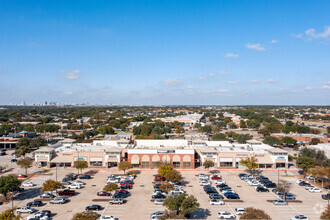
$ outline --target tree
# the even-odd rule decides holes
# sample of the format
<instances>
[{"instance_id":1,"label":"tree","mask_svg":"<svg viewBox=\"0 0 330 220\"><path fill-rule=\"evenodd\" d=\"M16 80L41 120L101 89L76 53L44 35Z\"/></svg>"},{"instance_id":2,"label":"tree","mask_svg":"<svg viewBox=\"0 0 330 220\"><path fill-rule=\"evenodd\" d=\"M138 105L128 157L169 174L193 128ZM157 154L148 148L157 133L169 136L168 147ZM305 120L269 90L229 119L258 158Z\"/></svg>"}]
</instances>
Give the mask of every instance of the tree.
<instances>
[{"instance_id":1,"label":"tree","mask_svg":"<svg viewBox=\"0 0 330 220\"><path fill-rule=\"evenodd\" d=\"M17 189L21 184L22 183L18 180L17 176L11 174L6 176L1 176L0 179L0 192L7 200L7 197L8 193L13 191Z\"/></svg>"},{"instance_id":2,"label":"tree","mask_svg":"<svg viewBox=\"0 0 330 220\"><path fill-rule=\"evenodd\" d=\"M205 168L206 169L207 169L214 166L214 162L210 160L205 160L203 164L203 165Z\"/></svg>"},{"instance_id":3,"label":"tree","mask_svg":"<svg viewBox=\"0 0 330 220\"><path fill-rule=\"evenodd\" d=\"M17 149L15 150L15 154L18 156L25 156L26 154L31 152L32 150L30 146L30 138L24 137L25 138L21 138L17 144Z\"/></svg>"},{"instance_id":4,"label":"tree","mask_svg":"<svg viewBox=\"0 0 330 220\"><path fill-rule=\"evenodd\" d=\"M167 175L174 169L172 165L163 164L159 166L158 170L158 174L161 176L166 178Z\"/></svg>"},{"instance_id":5,"label":"tree","mask_svg":"<svg viewBox=\"0 0 330 220\"><path fill-rule=\"evenodd\" d=\"M312 138L311 142L308 144L312 145L316 145L321 142L320 139L316 138Z\"/></svg>"},{"instance_id":6,"label":"tree","mask_svg":"<svg viewBox=\"0 0 330 220\"><path fill-rule=\"evenodd\" d=\"M194 212L200 205L197 200L197 198L196 198L192 195L188 195L183 201L180 208L181 208L181 212L184 216L185 215L189 213Z\"/></svg>"},{"instance_id":7,"label":"tree","mask_svg":"<svg viewBox=\"0 0 330 220\"><path fill-rule=\"evenodd\" d=\"M4 211L0 214L0 220L20 220L21 218L20 214L16 215L15 216L15 212L16 208L11 208L13 209L8 209Z\"/></svg>"},{"instance_id":8,"label":"tree","mask_svg":"<svg viewBox=\"0 0 330 220\"><path fill-rule=\"evenodd\" d=\"M215 141L227 141L228 140L225 134L223 133L218 133L216 135L215 133L212 137L212 140Z\"/></svg>"},{"instance_id":9,"label":"tree","mask_svg":"<svg viewBox=\"0 0 330 220\"><path fill-rule=\"evenodd\" d=\"M113 134L115 133L113 128L112 127L108 125L109 126L103 126L99 127L96 131L99 133L104 135L105 134Z\"/></svg>"},{"instance_id":10,"label":"tree","mask_svg":"<svg viewBox=\"0 0 330 220\"><path fill-rule=\"evenodd\" d=\"M326 210L321 214L320 219L321 219L324 220L322 219L326 220L330 219L330 205L327 205Z\"/></svg>"},{"instance_id":11,"label":"tree","mask_svg":"<svg viewBox=\"0 0 330 220\"><path fill-rule=\"evenodd\" d=\"M77 159L79 160L75 161L74 162L74 169L75 167L78 171L78 175L79 173L79 169L82 174L82 170L88 168L88 164L87 161Z\"/></svg>"},{"instance_id":12,"label":"tree","mask_svg":"<svg viewBox=\"0 0 330 220\"><path fill-rule=\"evenodd\" d=\"M169 183L163 182L163 184L162 182L160 186L159 184L159 188L163 191L167 193L174 189L174 186L173 185Z\"/></svg>"},{"instance_id":13,"label":"tree","mask_svg":"<svg viewBox=\"0 0 330 220\"><path fill-rule=\"evenodd\" d=\"M169 212L174 212L178 215L179 214L185 215L196 210L200 205L197 201L197 199L192 195L189 196L185 193L179 195L177 194L174 195L166 198L163 205L169 209L171 211Z\"/></svg>"},{"instance_id":14,"label":"tree","mask_svg":"<svg viewBox=\"0 0 330 220\"><path fill-rule=\"evenodd\" d=\"M291 183L285 180L280 180L277 186L276 185L276 189L284 194L285 193L289 193L292 186Z\"/></svg>"},{"instance_id":15,"label":"tree","mask_svg":"<svg viewBox=\"0 0 330 220\"><path fill-rule=\"evenodd\" d=\"M295 145L297 141L297 140L294 139L290 137L285 136L287 137L283 137L281 140L284 144L289 145Z\"/></svg>"},{"instance_id":16,"label":"tree","mask_svg":"<svg viewBox=\"0 0 330 220\"><path fill-rule=\"evenodd\" d=\"M230 129L236 129L237 127L235 123L234 122L230 122L227 124Z\"/></svg>"},{"instance_id":17,"label":"tree","mask_svg":"<svg viewBox=\"0 0 330 220\"><path fill-rule=\"evenodd\" d=\"M314 159L309 157L303 156L299 156L296 161L297 166L302 169L302 170L306 172L309 168L311 168L315 167L316 163Z\"/></svg>"},{"instance_id":18,"label":"tree","mask_svg":"<svg viewBox=\"0 0 330 220\"><path fill-rule=\"evenodd\" d=\"M244 212L240 217L240 219L271 219L271 218L264 210L258 209L251 207L247 207L249 208L245 208Z\"/></svg>"},{"instance_id":19,"label":"tree","mask_svg":"<svg viewBox=\"0 0 330 220\"><path fill-rule=\"evenodd\" d=\"M118 165L118 169L121 170L123 170L124 171L124 175L126 170L127 170L132 168L132 164L128 161L121 161Z\"/></svg>"},{"instance_id":20,"label":"tree","mask_svg":"<svg viewBox=\"0 0 330 220\"><path fill-rule=\"evenodd\" d=\"M244 129L247 128L247 125L245 121L244 120L240 120L240 128Z\"/></svg>"},{"instance_id":21,"label":"tree","mask_svg":"<svg viewBox=\"0 0 330 220\"><path fill-rule=\"evenodd\" d=\"M322 161L322 166L325 167L330 167L330 159L324 159L326 160Z\"/></svg>"},{"instance_id":22,"label":"tree","mask_svg":"<svg viewBox=\"0 0 330 220\"><path fill-rule=\"evenodd\" d=\"M103 190L107 192L111 192L116 190L119 189L118 185L115 183L109 183L111 184L106 184L108 185L104 186Z\"/></svg>"},{"instance_id":23,"label":"tree","mask_svg":"<svg viewBox=\"0 0 330 220\"><path fill-rule=\"evenodd\" d=\"M99 218L99 216L94 212L79 212L81 213L77 213L73 216L72 220L98 220Z\"/></svg>"},{"instance_id":24,"label":"tree","mask_svg":"<svg viewBox=\"0 0 330 220\"><path fill-rule=\"evenodd\" d=\"M247 167L248 170L253 174L254 174L254 170L258 168L258 159L254 157L248 157L248 158L241 160L240 159L240 163L239 161L240 165Z\"/></svg>"},{"instance_id":25,"label":"tree","mask_svg":"<svg viewBox=\"0 0 330 220\"><path fill-rule=\"evenodd\" d=\"M180 172L174 169L170 171L170 173L169 171L165 177L167 181L176 182L181 182L181 180L182 176Z\"/></svg>"},{"instance_id":26,"label":"tree","mask_svg":"<svg viewBox=\"0 0 330 220\"><path fill-rule=\"evenodd\" d=\"M20 167L25 169L25 175L27 175L27 172L28 168L32 167L33 161L29 158L21 158L23 159L19 159L17 162L17 163Z\"/></svg>"},{"instance_id":27,"label":"tree","mask_svg":"<svg viewBox=\"0 0 330 220\"><path fill-rule=\"evenodd\" d=\"M48 191L52 192L53 191L61 188L62 186L62 184L60 182L52 180L53 179L48 179L50 180L45 181L43 184L42 192L46 192Z\"/></svg>"},{"instance_id":28,"label":"tree","mask_svg":"<svg viewBox=\"0 0 330 220\"><path fill-rule=\"evenodd\" d=\"M204 125L206 126L202 127L202 131L205 133L211 133L212 131L212 127L209 125Z\"/></svg>"},{"instance_id":29,"label":"tree","mask_svg":"<svg viewBox=\"0 0 330 220\"><path fill-rule=\"evenodd\" d=\"M247 120L247 122L246 122L248 127L252 129L258 129L260 126L260 121L256 120L257 119L253 119L251 120Z\"/></svg>"},{"instance_id":30,"label":"tree","mask_svg":"<svg viewBox=\"0 0 330 220\"><path fill-rule=\"evenodd\" d=\"M314 176L319 178L320 179L322 183L322 188L323 186L323 182L325 177L326 179L328 174L329 176L330 168L326 167L316 166L316 167L308 169L308 173ZM315 182L315 179L314 180Z\"/></svg>"},{"instance_id":31,"label":"tree","mask_svg":"<svg viewBox=\"0 0 330 220\"><path fill-rule=\"evenodd\" d=\"M263 142L264 143L272 146L275 145L280 145L281 143L281 142L278 138L271 136L266 136Z\"/></svg>"}]
</instances>

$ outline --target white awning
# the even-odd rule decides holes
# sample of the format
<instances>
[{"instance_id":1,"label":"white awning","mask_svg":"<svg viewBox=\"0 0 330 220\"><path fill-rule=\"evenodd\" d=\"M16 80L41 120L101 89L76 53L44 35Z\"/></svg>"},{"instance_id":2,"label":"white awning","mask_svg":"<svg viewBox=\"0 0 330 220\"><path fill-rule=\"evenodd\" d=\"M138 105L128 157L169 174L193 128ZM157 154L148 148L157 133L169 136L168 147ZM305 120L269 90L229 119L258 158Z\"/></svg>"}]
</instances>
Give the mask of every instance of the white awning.
<instances>
[{"instance_id":1,"label":"white awning","mask_svg":"<svg viewBox=\"0 0 330 220\"><path fill-rule=\"evenodd\" d=\"M100 157L92 157L88 160L91 162L103 161L102 160L102 158Z\"/></svg>"},{"instance_id":2,"label":"white awning","mask_svg":"<svg viewBox=\"0 0 330 220\"><path fill-rule=\"evenodd\" d=\"M54 158L51 160L51 163L71 163L72 161L72 156L58 156Z\"/></svg>"},{"instance_id":3,"label":"white awning","mask_svg":"<svg viewBox=\"0 0 330 220\"><path fill-rule=\"evenodd\" d=\"M233 158L220 158L220 162L232 162L233 160Z\"/></svg>"}]
</instances>

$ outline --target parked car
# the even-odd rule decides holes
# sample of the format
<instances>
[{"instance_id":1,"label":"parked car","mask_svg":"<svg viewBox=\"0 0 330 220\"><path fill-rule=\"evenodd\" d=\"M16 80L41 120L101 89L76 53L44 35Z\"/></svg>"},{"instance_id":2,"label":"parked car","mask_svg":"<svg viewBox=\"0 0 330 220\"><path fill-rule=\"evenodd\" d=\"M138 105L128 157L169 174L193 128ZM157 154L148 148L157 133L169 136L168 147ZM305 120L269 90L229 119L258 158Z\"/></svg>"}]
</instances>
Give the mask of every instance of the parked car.
<instances>
[{"instance_id":1,"label":"parked car","mask_svg":"<svg viewBox=\"0 0 330 220\"><path fill-rule=\"evenodd\" d=\"M56 196L51 193L49 193L45 192L47 193L42 193L40 196L40 198L52 198Z\"/></svg>"},{"instance_id":2,"label":"parked car","mask_svg":"<svg viewBox=\"0 0 330 220\"><path fill-rule=\"evenodd\" d=\"M28 216L27 216L26 220L49 220L50 218L49 216L45 215L44 215L41 213L34 213L36 214L31 214Z\"/></svg>"},{"instance_id":3,"label":"parked car","mask_svg":"<svg viewBox=\"0 0 330 220\"><path fill-rule=\"evenodd\" d=\"M225 204L224 201L223 201L216 199L211 199L209 203L211 205L224 205Z\"/></svg>"},{"instance_id":4,"label":"parked car","mask_svg":"<svg viewBox=\"0 0 330 220\"><path fill-rule=\"evenodd\" d=\"M150 215L150 219L151 217L152 219L156 217L160 217L166 212L162 211L158 211L153 213Z\"/></svg>"},{"instance_id":5,"label":"parked car","mask_svg":"<svg viewBox=\"0 0 330 220\"><path fill-rule=\"evenodd\" d=\"M111 193L103 191L101 191L97 193L97 196L111 196Z\"/></svg>"},{"instance_id":6,"label":"parked car","mask_svg":"<svg viewBox=\"0 0 330 220\"><path fill-rule=\"evenodd\" d=\"M209 198L212 199L224 199L224 197L218 193L211 193L210 195L209 193Z\"/></svg>"},{"instance_id":7,"label":"parked car","mask_svg":"<svg viewBox=\"0 0 330 220\"><path fill-rule=\"evenodd\" d=\"M72 189L80 189L83 187L81 186L83 185L74 183L72 184L67 186L67 188Z\"/></svg>"},{"instance_id":8,"label":"parked car","mask_svg":"<svg viewBox=\"0 0 330 220\"><path fill-rule=\"evenodd\" d=\"M223 179L219 176L215 175L210 178L213 180L218 180Z\"/></svg>"},{"instance_id":9,"label":"parked car","mask_svg":"<svg viewBox=\"0 0 330 220\"><path fill-rule=\"evenodd\" d=\"M163 199L156 199L154 202L154 204L159 205L163 205L164 201Z\"/></svg>"},{"instance_id":10,"label":"parked car","mask_svg":"<svg viewBox=\"0 0 330 220\"><path fill-rule=\"evenodd\" d=\"M17 159L16 158L12 158L11 161L11 163L13 163L17 162Z\"/></svg>"},{"instance_id":11,"label":"parked car","mask_svg":"<svg viewBox=\"0 0 330 220\"><path fill-rule=\"evenodd\" d=\"M160 193L156 193L158 194L152 195L152 198L159 199L167 198L166 197L166 196Z\"/></svg>"},{"instance_id":12,"label":"parked car","mask_svg":"<svg viewBox=\"0 0 330 220\"><path fill-rule=\"evenodd\" d=\"M74 181L73 184L75 184L86 185L86 183L82 181L78 180Z\"/></svg>"},{"instance_id":13,"label":"parked car","mask_svg":"<svg viewBox=\"0 0 330 220\"><path fill-rule=\"evenodd\" d=\"M121 198L114 198L110 200L109 203L110 204L123 204L123 199Z\"/></svg>"},{"instance_id":14,"label":"parked car","mask_svg":"<svg viewBox=\"0 0 330 220\"><path fill-rule=\"evenodd\" d=\"M279 200L274 200L273 203L275 205L288 205L288 202L287 201Z\"/></svg>"},{"instance_id":15,"label":"parked car","mask_svg":"<svg viewBox=\"0 0 330 220\"><path fill-rule=\"evenodd\" d=\"M50 200L50 204L64 204L66 202L66 198L64 197L55 197L54 199Z\"/></svg>"},{"instance_id":16,"label":"parked car","mask_svg":"<svg viewBox=\"0 0 330 220\"><path fill-rule=\"evenodd\" d=\"M33 208L26 206L22 206L24 207L19 207L16 209L16 213L29 213L30 214L36 212L37 210Z\"/></svg>"},{"instance_id":17,"label":"parked car","mask_svg":"<svg viewBox=\"0 0 330 220\"><path fill-rule=\"evenodd\" d=\"M245 209L246 208L235 208L235 214L238 215L242 215L244 213Z\"/></svg>"},{"instance_id":18,"label":"parked car","mask_svg":"<svg viewBox=\"0 0 330 220\"><path fill-rule=\"evenodd\" d=\"M281 195L281 198L284 199L285 198L287 200L295 200L296 199L294 194L288 193L284 194L286 195Z\"/></svg>"},{"instance_id":19,"label":"parked car","mask_svg":"<svg viewBox=\"0 0 330 220\"><path fill-rule=\"evenodd\" d=\"M322 192L322 189L315 187L310 189L309 188L309 192L315 193L316 192L320 192L318 193Z\"/></svg>"},{"instance_id":20,"label":"parked car","mask_svg":"<svg viewBox=\"0 0 330 220\"><path fill-rule=\"evenodd\" d=\"M154 181L165 181L165 178L159 175L157 175L154 177Z\"/></svg>"},{"instance_id":21,"label":"parked car","mask_svg":"<svg viewBox=\"0 0 330 220\"><path fill-rule=\"evenodd\" d=\"M275 188L276 186L276 184L272 182L267 182L269 183L265 183L264 186L264 187L269 188Z\"/></svg>"},{"instance_id":22,"label":"parked car","mask_svg":"<svg viewBox=\"0 0 330 220\"><path fill-rule=\"evenodd\" d=\"M322 199L326 200L330 200L330 193L326 194L325 194L321 196L322 198Z\"/></svg>"},{"instance_id":23,"label":"parked car","mask_svg":"<svg viewBox=\"0 0 330 220\"><path fill-rule=\"evenodd\" d=\"M89 175L83 175L78 178L80 179L91 179L91 176Z\"/></svg>"},{"instance_id":24,"label":"parked car","mask_svg":"<svg viewBox=\"0 0 330 220\"><path fill-rule=\"evenodd\" d=\"M206 186L211 185L211 182L207 180L203 180L199 182L199 185L202 186Z\"/></svg>"},{"instance_id":25,"label":"parked car","mask_svg":"<svg viewBox=\"0 0 330 220\"><path fill-rule=\"evenodd\" d=\"M27 175L19 174L18 177L20 179L29 177Z\"/></svg>"},{"instance_id":26,"label":"parked car","mask_svg":"<svg viewBox=\"0 0 330 220\"><path fill-rule=\"evenodd\" d=\"M299 215L295 216L289 219L292 220L309 220L309 218L307 216L303 215Z\"/></svg>"},{"instance_id":27,"label":"parked car","mask_svg":"<svg viewBox=\"0 0 330 220\"><path fill-rule=\"evenodd\" d=\"M278 189L274 189L271 191L277 195L283 195L283 192L276 190Z\"/></svg>"},{"instance_id":28,"label":"parked car","mask_svg":"<svg viewBox=\"0 0 330 220\"><path fill-rule=\"evenodd\" d=\"M103 215L105 216L102 216L98 219L101 220L115 220L115 217L110 215Z\"/></svg>"},{"instance_id":29,"label":"parked car","mask_svg":"<svg viewBox=\"0 0 330 220\"><path fill-rule=\"evenodd\" d=\"M30 181L26 182L25 182L21 184L23 187L32 187L37 185Z\"/></svg>"},{"instance_id":30,"label":"parked car","mask_svg":"<svg viewBox=\"0 0 330 220\"><path fill-rule=\"evenodd\" d=\"M66 190L58 191L58 195L63 196L70 196L75 195L75 191L74 190L64 189Z\"/></svg>"},{"instance_id":31,"label":"parked car","mask_svg":"<svg viewBox=\"0 0 330 220\"><path fill-rule=\"evenodd\" d=\"M35 200L31 202L28 202L26 206L31 207L36 206L34 207L39 207L43 205L44 205L42 201L40 200Z\"/></svg>"},{"instance_id":32,"label":"parked car","mask_svg":"<svg viewBox=\"0 0 330 220\"><path fill-rule=\"evenodd\" d=\"M260 186L255 187L256 191L259 192L269 192L269 190L268 189L264 187L259 185Z\"/></svg>"},{"instance_id":33,"label":"parked car","mask_svg":"<svg viewBox=\"0 0 330 220\"><path fill-rule=\"evenodd\" d=\"M225 211L221 211L219 212L218 213L218 218L221 219L236 219L236 216L233 214L229 212Z\"/></svg>"},{"instance_id":34,"label":"parked car","mask_svg":"<svg viewBox=\"0 0 330 220\"><path fill-rule=\"evenodd\" d=\"M86 211L95 210L101 210L102 208L102 206L98 205L89 205L91 206L87 206L85 209Z\"/></svg>"},{"instance_id":35,"label":"parked car","mask_svg":"<svg viewBox=\"0 0 330 220\"><path fill-rule=\"evenodd\" d=\"M227 199L240 199L239 195L235 193L232 193L225 195Z\"/></svg>"}]
</instances>

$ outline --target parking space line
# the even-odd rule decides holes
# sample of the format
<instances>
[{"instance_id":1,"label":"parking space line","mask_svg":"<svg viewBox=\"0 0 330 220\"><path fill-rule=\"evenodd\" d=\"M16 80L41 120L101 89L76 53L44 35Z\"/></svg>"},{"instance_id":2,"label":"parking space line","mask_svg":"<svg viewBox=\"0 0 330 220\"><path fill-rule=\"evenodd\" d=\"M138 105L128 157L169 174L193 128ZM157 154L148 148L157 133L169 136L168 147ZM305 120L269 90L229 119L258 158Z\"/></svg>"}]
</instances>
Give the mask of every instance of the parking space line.
<instances>
[{"instance_id":1,"label":"parking space line","mask_svg":"<svg viewBox=\"0 0 330 220\"><path fill-rule=\"evenodd\" d=\"M103 215L107 208L109 204L108 202L107 204L102 212L101 216L103 216Z\"/></svg>"}]
</instances>

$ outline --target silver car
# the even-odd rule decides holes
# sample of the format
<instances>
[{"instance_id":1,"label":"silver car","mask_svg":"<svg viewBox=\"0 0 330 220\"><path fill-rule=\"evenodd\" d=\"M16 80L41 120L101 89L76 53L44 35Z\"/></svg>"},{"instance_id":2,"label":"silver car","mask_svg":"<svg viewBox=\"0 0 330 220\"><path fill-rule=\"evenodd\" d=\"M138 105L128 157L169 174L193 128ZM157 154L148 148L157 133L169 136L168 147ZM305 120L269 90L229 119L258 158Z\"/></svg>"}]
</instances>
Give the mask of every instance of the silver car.
<instances>
[{"instance_id":1,"label":"silver car","mask_svg":"<svg viewBox=\"0 0 330 220\"><path fill-rule=\"evenodd\" d=\"M51 200L50 199L50 204L64 204L66 200L66 198L64 197L57 197L55 198Z\"/></svg>"}]
</instances>

